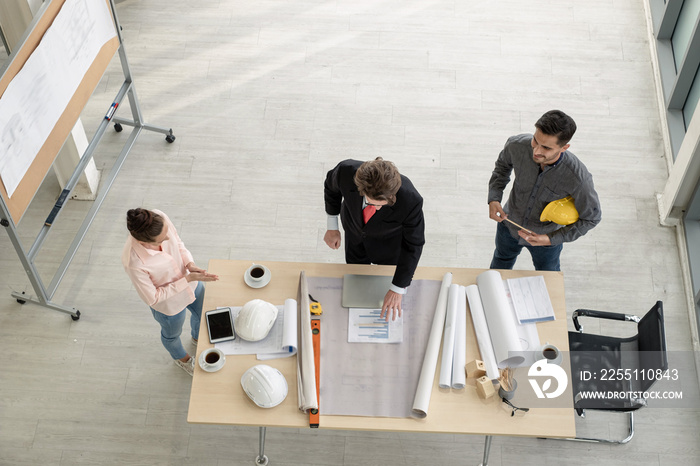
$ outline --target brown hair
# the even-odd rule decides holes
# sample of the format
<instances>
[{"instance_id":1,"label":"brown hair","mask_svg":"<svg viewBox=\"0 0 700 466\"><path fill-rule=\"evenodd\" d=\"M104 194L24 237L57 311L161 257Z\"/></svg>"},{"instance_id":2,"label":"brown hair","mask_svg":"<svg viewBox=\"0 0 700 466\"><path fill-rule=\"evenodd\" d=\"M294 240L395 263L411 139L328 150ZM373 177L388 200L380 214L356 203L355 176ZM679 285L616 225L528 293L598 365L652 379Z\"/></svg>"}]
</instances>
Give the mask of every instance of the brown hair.
<instances>
[{"instance_id":1,"label":"brown hair","mask_svg":"<svg viewBox=\"0 0 700 466\"><path fill-rule=\"evenodd\" d=\"M140 208L130 209L127 213L127 227L130 233L136 240L146 242L155 242L156 237L162 233L164 222L163 218L159 215L151 211Z\"/></svg>"},{"instance_id":2,"label":"brown hair","mask_svg":"<svg viewBox=\"0 0 700 466\"><path fill-rule=\"evenodd\" d=\"M391 162L383 160L380 156L374 160L365 162L357 170L354 177L354 181L361 195L366 196L372 199L382 201L387 201L389 205L393 205L396 201L396 194L399 190L401 186L401 176L395 165Z\"/></svg>"}]
</instances>

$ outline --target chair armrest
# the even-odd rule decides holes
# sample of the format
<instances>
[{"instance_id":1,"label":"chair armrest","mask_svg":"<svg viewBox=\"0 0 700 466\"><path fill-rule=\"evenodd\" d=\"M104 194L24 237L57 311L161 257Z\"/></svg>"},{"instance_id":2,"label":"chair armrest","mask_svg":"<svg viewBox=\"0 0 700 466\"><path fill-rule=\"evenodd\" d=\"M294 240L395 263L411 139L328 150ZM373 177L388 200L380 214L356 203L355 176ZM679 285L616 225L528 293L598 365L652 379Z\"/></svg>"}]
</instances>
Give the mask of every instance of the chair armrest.
<instances>
[{"instance_id":1,"label":"chair armrest","mask_svg":"<svg viewBox=\"0 0 700 466\"><path fill-rule=\"evenodd\" d=\"M612 312L583 309L578 309L572 313L572 317L575 328L579 333L583 333L583 327L579 324L578 319L579 316L595 317L598 318L612 320L628 321L638 323L641 319L635 315L630 315Z\"/></svg>"}]
</instances>

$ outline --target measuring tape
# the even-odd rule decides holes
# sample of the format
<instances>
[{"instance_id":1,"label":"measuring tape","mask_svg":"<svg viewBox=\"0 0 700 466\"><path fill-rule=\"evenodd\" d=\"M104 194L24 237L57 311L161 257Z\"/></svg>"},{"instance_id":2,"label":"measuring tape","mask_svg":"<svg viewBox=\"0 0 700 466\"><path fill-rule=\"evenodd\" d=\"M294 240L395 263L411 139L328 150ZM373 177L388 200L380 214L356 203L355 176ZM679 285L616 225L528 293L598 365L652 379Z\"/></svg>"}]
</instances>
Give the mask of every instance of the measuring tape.
<instances>
[{"instance_id":1,"label":"measuring tape","mask_svg":"<svg viewBox=\"0 0 700 466\"><path fill-rule=\"evenodd\" d=\"M312 339L314 355L315 372L316 392L317 401L320 406L320 319L312 319L311 321ZM309 423L311 428L319 428L319 409L313 409L309 411Z\"/></svg>"}]
</instances>

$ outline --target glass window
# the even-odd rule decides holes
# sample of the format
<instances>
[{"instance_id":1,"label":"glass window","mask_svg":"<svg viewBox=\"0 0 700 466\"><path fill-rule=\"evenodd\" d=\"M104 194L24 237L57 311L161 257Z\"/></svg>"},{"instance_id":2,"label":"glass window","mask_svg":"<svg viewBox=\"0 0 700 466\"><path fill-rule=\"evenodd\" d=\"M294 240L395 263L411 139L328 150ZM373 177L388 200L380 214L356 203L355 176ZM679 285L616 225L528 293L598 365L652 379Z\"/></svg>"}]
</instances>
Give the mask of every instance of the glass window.
<instances>
[{"instance_id":1,"label":"glass window","mask_svg":"<svg viewBox=\"0 0 700 466\"><path fill-rule=\"evenodd\" d=\"M683 108L683 113L685 126L686 130L687 130L700 98L700 70L696 72L693 83L690 90Z\"/></svg>"},{"instance_id":2,"label":"glass window","mask_svg":"<svg viewBox=\"0 0 700 466\"><path fill-rule=\"evenodd\" d=\"M700 0L685 0L681 9L678 20L671 39L673 49L674 59L677 71L684 57L696 23L700 14Z\"/></svg>"}]
</instances>

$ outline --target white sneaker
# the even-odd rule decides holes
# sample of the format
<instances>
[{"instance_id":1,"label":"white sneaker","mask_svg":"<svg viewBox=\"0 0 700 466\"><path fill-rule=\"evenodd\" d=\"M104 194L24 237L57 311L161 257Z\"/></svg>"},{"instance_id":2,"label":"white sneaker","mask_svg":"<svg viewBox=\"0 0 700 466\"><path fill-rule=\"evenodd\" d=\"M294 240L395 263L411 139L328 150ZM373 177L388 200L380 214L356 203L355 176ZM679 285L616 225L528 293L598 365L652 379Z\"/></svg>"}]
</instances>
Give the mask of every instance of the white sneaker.
<instances>
[{"instance_id":1,"label":"white sneaker","mask_svg":"<svg viewBox=\"0 0 700 466\"><path fill-rule=\"evenodd\" d=\"M183 362L180 360L176 360L174 361L177 366L181 368L191 376L193 376L194 368L194 357L190 357L190 358L187 362Z\"/></svg>"}]
</instances>

